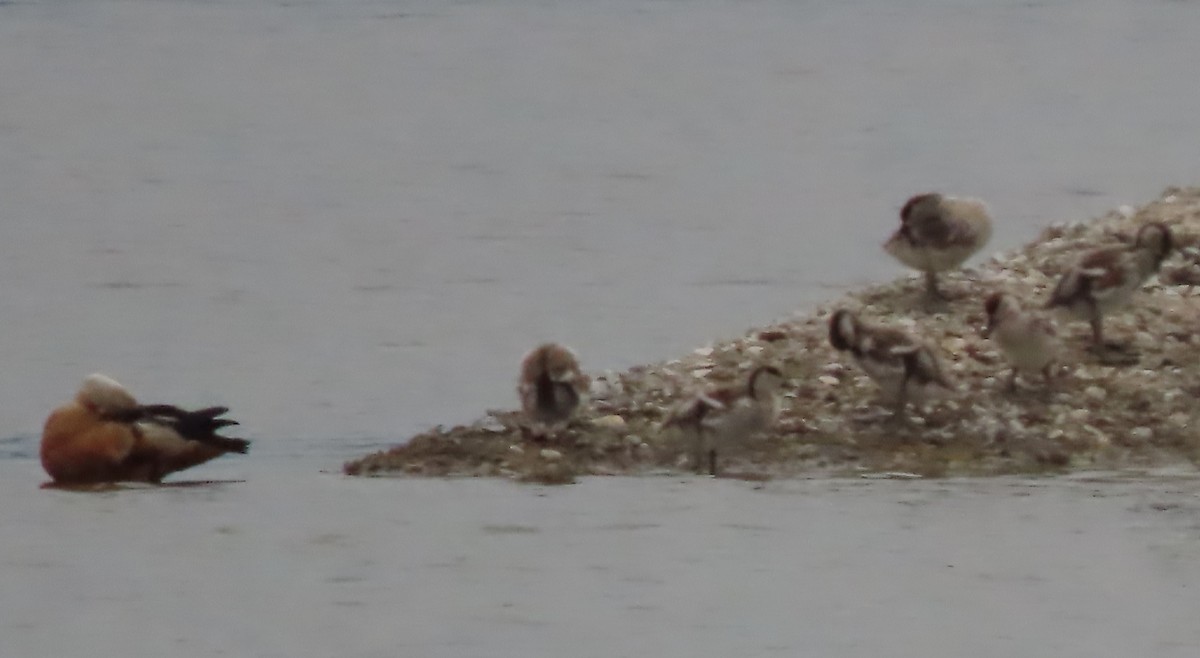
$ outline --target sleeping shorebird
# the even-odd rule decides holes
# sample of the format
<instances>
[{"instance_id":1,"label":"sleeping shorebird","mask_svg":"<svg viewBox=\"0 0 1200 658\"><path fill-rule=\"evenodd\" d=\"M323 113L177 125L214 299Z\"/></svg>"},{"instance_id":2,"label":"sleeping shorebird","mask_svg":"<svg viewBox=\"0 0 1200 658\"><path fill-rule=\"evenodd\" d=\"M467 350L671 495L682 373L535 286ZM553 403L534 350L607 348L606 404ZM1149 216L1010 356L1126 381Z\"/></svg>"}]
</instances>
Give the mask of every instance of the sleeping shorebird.
<instances>
[{"instance_id":1,"label":"sleeping shorebird","mask_svg":"<svg viewBox=\"0 0 1200 658\"><path fill-rule=\"evenodd\" d=\"M926 193L909 198L900 212L901 226L884 245L884 250L905 265L925 273L926 293L930 299L944 299L937 280L938 273L960 267L966 260L981 249L991 237L992 226L987 207L980 200Z\"/></svg>"},{"instance_id":2,"label":"sleeping shorebird","mask_svg":"<svg viewBox=\"0 0 1200 658\"><path fill-rule=\"evenodd\" d=\"M1052 370L1061 347L1053 324L1049 319L1022 309L1015 297L1004 292L995 292L984 301L988 322L983 332L983 337L992 339L998 344L1012 369L1008 384L1009 391L1016 391L1017 374L1021 371L1030 372L1041 372L1048 385L1052 379Z\"/></svg>"},{"instance_id":3,"label":"sleeping shorebird","mask_svg":"<svg viewBox=\"0 0 1200 658\"><path fill-rule=\"evenodd\" d=\"M566 424L579 407L585 402L590 383L589 378L581 372L578 361L573 351L557 343L545 343L530 351L521 362L518 392L523 411L538 428L536 434L544 436L551 428Z\"/></svg>"},{"instance_id":4,"label":"sleeping shorebird","mask_svg":"<svg viewBox=\"0 0 1200 658\"><path fill-rule=\"evenodd\" d=\"M850 310L840 309L831 316L829 327L829 341L836 350L850 352L859 367L871 377L881 389L884 399L892 403L895 418L901 418L908 401L917 401L930 386L939 386L948 390L953 390L953 384L942 370L940 362L932 349L900 329L869 324L861 321Z\"/></svg>"},{"instance_id":5,"label":"sleeping shorebird","mask_svg":"<svg viewBox=\"0 0 1200 658\"><path fill-rule=\"evenodd\" d=\"M1125 346L1105 343L1102 325L1103 316L1126 303L1151 275L1157 273L1163 261L1173 249L1173 239L1170 229L1161 222L1149 222L1140 227L1133 245L1096 249L1087 253L1072 267L1064 273L1052 293L1046 308L1062 308L1077 319L1088 319L1092 328L1093 348L1121 349Z\"/></svg>"},{"instance_id":6,"label":"sleeping shorebird","mask_svg":"<svg viewBox=\"0 0 1200 658\"><path fill-rule=\"evenodd\" d=\"M214 407L193 411L186 411L170 405L140 405L132 395L114 379L94 373L86 378L72 401L54 410L45 423L40 450L41 461L46 471L57 484L89 484L127 481L157 483L168 474L201 464L229 452L247 453L249 441L216 435L220 428L238 423L218 417L228 411L226 407Z\"/></svg>"},{"instance_id":7,"label":"sleeping shorebird","mask_svg":"<svg viewBox=\"0 0 1200 658\"><path fill-rule=\"evenodd\" d=\"M784 379L782 373L773 366L760 366L751 371L745 385L711 389L700 393L682 403L666 420L664 427L679 427L691 435L693 449L692 458L693 464L698 473L706 462L711 475L717 475L717 453L771 427L776 421L779 411L779 391Z\"/></svg>"}]
</instances>

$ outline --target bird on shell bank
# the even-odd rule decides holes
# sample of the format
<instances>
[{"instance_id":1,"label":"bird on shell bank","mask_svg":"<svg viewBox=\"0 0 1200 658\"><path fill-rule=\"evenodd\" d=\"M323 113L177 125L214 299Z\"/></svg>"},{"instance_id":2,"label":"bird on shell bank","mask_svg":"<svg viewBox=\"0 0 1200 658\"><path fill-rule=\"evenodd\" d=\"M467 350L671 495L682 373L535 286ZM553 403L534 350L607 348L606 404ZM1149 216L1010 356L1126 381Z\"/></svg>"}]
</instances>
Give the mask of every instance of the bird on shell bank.
<instances>
[{"instance_id":1,"label":"bird on shell bank","mask_svg":"<svg viewBox=\"0 0 1200 658\"><path fill-rule=\"evenodd\" d=\"M715 388L701 392L684 401L664 422L663 427L679 427L689 435L692 443L692 465L699 473L706 467L711 475L718 475L717 460L718 454L770 428L777 420L779 413L779 391L785 379L781 371L772 366L759 366L750 372L744 385Z\"/></svg>"},{"instance_id":2,"label":"bird on shell bank","mask_svg":"<svg viewBox=\"0 0 1200 658\"><path fill-rule=\"evenodd\" d=\"M938 273L958 268L988 242L992 233L992 222L986 205L977 199L961 198L934 193L927 193L912 197L904 205L900 213L901 225L883 246L884 250L906 266L924 273L927 299L931 301L947 299L938 284Z\"/></svg>"},{"instance_id":3,"label":"bird on shell bank","mask_svg":"<svg viewBox=\"0 0 1200 658\"><path fill-rule=\"evenodd\" d=\"M998 345L1012 369L1008 384L1009 391L1015 391L1018 374L1022 372L1040 372L1047 384L1051 383L1056 360L1061 350L1055 327L1049 319L1023 309L1013 295L1002 292L994 292L986 299L984 306L988 321L982 333L984 337L992 340Z\"/></svg>"},{"instance_id":4,"label":"bird on shell bank","mask_svg":"<svg viewBox=\"0 0 1200 658\"><path fill-rule=\"evenodd\" d=\"M892 418L902 419L908 402L919 402L936 387L952 391L954 385L944 372L938 358L932 348L901 329L862 322L851 310L839 309L831 316L829 326L829 341L836 350L850 353L856 363L880 388L884 402L893 406Z\"/></svg>"},{"instance_id":5,"label":"bird on shell bank","mask_svg":"<svg viewBox=\"0 0 1200 658\"><path fill-rule=\"evenodd\" d=\"M585 402L591 381L581 370L575 352L557 343L544 343L527 353L521 361L518 388L518 394L523 412L532 425L530 429L536 438L543 438L564 427Z\"/></svg>"},{"instance_id":6,"label":"bird on shell bank","mask_svg":"<svg viewBox=\"0 0 1200 658\"><path fill-rule=\"evenodd\" d=\"M86 377L72 400L54 410L45 422L40 449L41 463L56 485L74 485L123 482L159 483L166 475L204 463L227 453L247 453L249 441L217 435L220 428L238 424L221 416L229 410L222 406L189 411L163 404L142 405L118 382L104 375L94 374Z\"/></svg>"},{"instance_id":7,"label":"bird on shell bank","mask_svg":"<svg viewBox=\"0 0 1200 658\"><path fill-rule=\"evenodd\" d=\"M1092 330L1092 349L1102 351L1127 351L1128 345L1105 342L1102 323L1105 315L1127 304L1149 277L1158 272L1163 261L1173 250L1173 237L1169 228L1161 222L1150 222L1141 226L1132 245L1095 249L1083 255L1076 264L1064 273L1052 293L1046 308L1058 308L1066 311L1075 318L1089 320Z\"/></svg>"}]
</instances>

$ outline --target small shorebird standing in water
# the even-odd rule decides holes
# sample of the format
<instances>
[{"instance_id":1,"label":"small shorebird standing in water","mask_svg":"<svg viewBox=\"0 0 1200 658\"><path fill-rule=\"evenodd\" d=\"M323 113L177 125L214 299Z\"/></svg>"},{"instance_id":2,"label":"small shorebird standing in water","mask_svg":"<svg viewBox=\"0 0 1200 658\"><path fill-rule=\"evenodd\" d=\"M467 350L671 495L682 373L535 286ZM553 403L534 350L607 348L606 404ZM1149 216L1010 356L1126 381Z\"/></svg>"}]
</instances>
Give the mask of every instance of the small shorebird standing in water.
<instances>
[{"instance_id":1,"label":"small shorebird standing in water","mask_svg":"<svg viewBox=\"0 0 1200 658\"><path fill-rule=\"evenodd\" d=\"M901 226L883 246L884 250L905 265L924 273L927 297L931 300L946 299L938 285L937 273L959 267L989 241L992 231L992 223L986 206L980 200L947 196L936 193L926 193L909 198L900 212Z\"/></svg>"},{"instance_id":2,"label":"small shorebird standing in water","mask_svg":"<svg viewBox=\"0 0 1200 658\"><path fill-rule=\"evenodd\" d=\"M172 405L140 405L132 395L114 379L94 373L86 378L72 401L54 410L45 423L40 449L42 465L56 484L89 484L119 482L140 482L157 483L168 474L198 465L230 452L247 453L249 441L217 435L219 429L238 423L219 417L229 410L224 407L214 407L188 412Z\"/></svg>"},{"instance_id":3,"label":"small shorebird standing in water","mask_svg":"<svg viewBox=\"0 0 1200 658\"><path fill-rule=\"evenodd\" d=\"M1158 272L1163 261L1173 249L1173 238L1170 229L1161 222L1148 222L1138 230L1134 245L1102 248L1088 252L1072 267L1064 273L1052 293L1046 308L1062 308L1078 319L1087 319L1091 324L1093 349L1125 349L1124 345L1105 343L1102 324L1104 314L1126 304L1149 277Z\"/></svg>"},{"instance_id":4,"label":"small shorebird standing in water","mask_svg":"<svg viewBox=\"0 0 1200 658\"><path fill-rule=\"evenodd\" d=\"M776 421L779 411L779 391L784 380L781 371L771 366L760 366L751 371L745 385L711 389L700 393L682 403L665 421L664 427L678 426L691 434L693 467L699 472L707 465L710 475L717 475L717 453L771 427Z\"/></svg>"},{"instance_id":5,"label":"small shorebird standing in water","mask_svg":"<svg viewBox=\"0 0 1200 658\"><path fill-rule=\"evenodd\" d=\"M566 424L585 400L591 381L581 370L576 356L572 350L556 343L545 343L528 352L521 362L518 392L523 412L535 425L535 436L545 436L552 429Z\"/></svg>"},{"instance_id":6,"label":"small shorebird standing in water","mask_svg":"<svg viewBox=\"0 0 1200 658\"><path fill-rule=\"evenodd\" d=\"M1061 349L1053 323L1049 319L1022 309L1015 297L1008 293L994 292L986 299L984 305L988 322L982 333L984 338L989 338L998 344L1012 369L1008 384L1009 391L1016 391L1018 372L1041 372L1047 384L1051 383L1056 358Z\"/></svg>"},{"instance_id":7,"label":"small shorebird standing in water","mask_svg":"<svg viewBox=\"0 0 1200 658\"><path fill-rule=\"evenodd\" d=\"M937 357L930 347L918 341L906 332L899 329L863 323L853 312L841 308L832 315L829 324L829 341L837 351L848 351L862 370L880 387L885 401L891 402L894 411L893 418L902 418L908 401L917 401L929 386L938 386L951 391L955 387L945 374Z\"/></svg>"}]
</instances>

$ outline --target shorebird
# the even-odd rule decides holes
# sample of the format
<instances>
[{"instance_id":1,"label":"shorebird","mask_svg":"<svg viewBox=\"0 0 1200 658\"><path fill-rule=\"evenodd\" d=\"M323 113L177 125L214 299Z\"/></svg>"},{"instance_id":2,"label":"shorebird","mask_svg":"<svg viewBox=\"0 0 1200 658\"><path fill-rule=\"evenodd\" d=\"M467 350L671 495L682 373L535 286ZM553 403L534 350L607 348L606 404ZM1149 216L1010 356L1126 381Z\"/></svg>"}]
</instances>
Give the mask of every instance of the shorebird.
<instances>
[{"instance_id":1,"label":"shorebird","mask_svg":"<svg viewBox=\"0 0 1200 658\"><path fill-rule=\"evenodd\" d=\"M829 341L837 351L848 351L862 370L879 386L885 400L892 403L894 411L893 417L901 418L908 401L917 401L930 385L953 390L953 384L942 370L939 360L931 348L900 329L864 323L853 312L841 308L832 315L829 325Z\"/></svg>"},{"instance_id":2,"label":"shorebird","mask_svg":"<svg viewBox=\"0 0 1200 658\"><path fill-rule=\"evenodd\" d=\"M986 299L984 305L988 320L982 336L996 341L1012 368L1008 384L1009 391L1015 391L1018 372L1041 372L1047 384L1051 383L1053 366L1061 348L1054 325L1049 319L1022 309L1015 296L1002 292L994 292Z\"/></svg>"},{"instance_id":3,"label":"shorebird","mask_svg":"<svg viewBox=\"0 0 1200 658\"><path fill-rule=\"evenodd\" d=\"M1102 248L1085 253L1077 263L1063 274L1053 291L1046 307L1063 309L1077 319L1088 319L1092 328L1093 348L1123 349L1123 345L1105 343L1102 323L1104 315L1126 304L1149 277L1158 272L1163 261L1173 249L1173 238L1170 229L1161 222L1149 222L1140 227L1133 245Z\"/></svg>"},{"instance_id":4,"label":"shorebird","mask_svg":"<svg viewBox=\"0 0 1200 658\"><path fill-rule=\"evenodd\" d=\"M524 413L539 429L539 434L543 434L550 428L566 424L581 405L585 402L591 380L581 371L575 353L567 347L554 343L545 343L528 352L521 362L518 393Z\"/></svg>"},{"instance_id":5,"label":"shorebird","mask_svg":"<svg viewBox=\"0 0 1200 658\"><path fill-rule=\"evenodd\" d=\"M934 300L945 298L938 285L938 273L960 267L966 260L981 249L991 237L992 223L986 206L980 200L947 196L936 193L927 193L911 197L900 211L901 226L883 246L884 250L905 265L924 273L927 297Z\"/></svg>"},{"instance_id":6,"label":"shorebird","mask_svg":"<svg viewBox=\"0 0 1200 658\"><path fill-rule=\"evenodd\" d=\"M698 473L706 463L710 474L717 475L717 453L771 427L776 421L779 411L779 391L784 379L781 371L772 366L760 366L751 371L744 385L716 388L701 392L684 401L666 420L664 427L678 427L689 433L692 441L692 462Z\"/></svg>"},{"instance_id":7,"label":"shorebird","mask_svg":"<svg viewBox=\"0 0 1200 658\"><path fill-rule=\"evenodd\" d=\"M238 423L219 417L229 410L224 407L212 407L190 412L171 405L141 405L119 382L100 374L92 374L85 379L73 400L55 409L45 423L40 451L43 467L57 484L89 484L127 481L157 483L166 475L203 463L227 453L247 453L249 441L217 435L219 429Z\"/></svg>"}]
</instances>

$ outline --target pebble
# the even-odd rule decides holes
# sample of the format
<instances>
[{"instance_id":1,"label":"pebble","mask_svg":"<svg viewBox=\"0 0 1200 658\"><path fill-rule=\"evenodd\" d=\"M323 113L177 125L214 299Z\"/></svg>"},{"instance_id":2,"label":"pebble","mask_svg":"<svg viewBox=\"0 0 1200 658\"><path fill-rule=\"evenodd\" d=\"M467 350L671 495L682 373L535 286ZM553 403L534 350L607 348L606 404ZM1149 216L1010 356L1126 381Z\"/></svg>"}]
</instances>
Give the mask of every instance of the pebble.
<instances>
[{"instance_id":1,"label":"pebble","mask_svg":"<svg viewBox=\"0 0 1200 658\"><path fill-rule=\"evenodd\" d=\"M593 424L599 427L614 429L621 429L625 428L627 424L625 420L621 415L612 414L598 418L593 421Z\"/></svg>"},{"instance_id":2,"label":"pebble","mask_svg":"<svg viewBox=\"0 0 1200 658\"><path fill-rule=\"evenodd\" d=\"M1096 428L1090 425L1084 425L1082 428L1092 434L1095 442L1099 446L1107 446L1111 444L1111 439L1107 434Z\"/></svg>"},{"instance_id":3,"label":"pebble","mask_svg":"<svg viewBox=\"0 0 1200 658\"><path fill-rule=\"evenodd\" d=\"M963 352L967 345L967 341L960 337L952 337L942 342L942 347L951 353L956 354Z\"/></svg>"},{"instance_id":4,"label":"pebble","mask_svg":"<svg viewBox=\"0 0 1200 658\"><path fill-rule=\"evenodd\" d=\"M1148 441L1152 439L1154 435L1153 429L1143 426L1139 426L1130 430L1130 438L1139 441Z\"/></svg>"},{"instance_id":5,"label":"pebble","mask_svg":"<svg viewBox=\"0 0 1200 658\"><path fill-rule=\"evenodd\" d=\"M814 425L818 431L827 434L833 434L838 433L841 429L841 423L840 423L832 417L824 416L815 421Z\"/></svg>"},{"instance_id":6,"label":"pebble","mask_svg":"<svg viewBox=\"0 0 1200 658\"><path fill-rule=\"evenodd\" d=\"M837 375L846 371L846 366L839 362L830 362L821 367L821 372L828 375Z\"/></svg>"},{"instance_id":7,"label":"pebble","mask_svg":"<svg viewBox=\"0 0 1200 658\"><path fill-rule=\"evenodd\" d=\"M590 388L590 394L593 398L600 399L605 399L620 394L622 386L604 378L598 378L592 381Z\"/></svg>"},{"instance_id":8,"label":"pebble","mask_svg":"<svg viewBox=\"0 0 1200 658\"><path fill-rule=\"evenodd\" d=\"M555 449L545 448L540 451L540 457L547 461L557 461L563 458L563 453Z\"/></svg>"}]
</instances>

